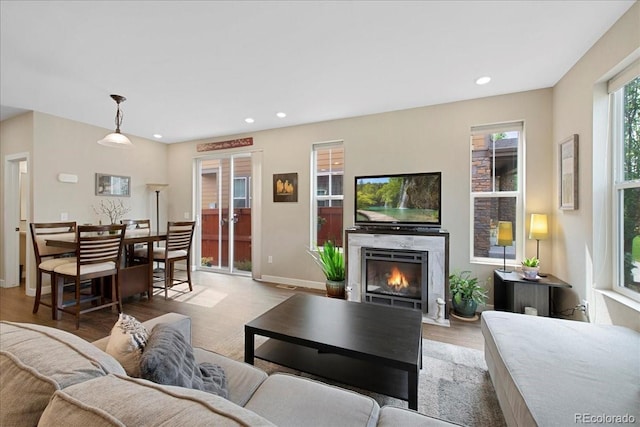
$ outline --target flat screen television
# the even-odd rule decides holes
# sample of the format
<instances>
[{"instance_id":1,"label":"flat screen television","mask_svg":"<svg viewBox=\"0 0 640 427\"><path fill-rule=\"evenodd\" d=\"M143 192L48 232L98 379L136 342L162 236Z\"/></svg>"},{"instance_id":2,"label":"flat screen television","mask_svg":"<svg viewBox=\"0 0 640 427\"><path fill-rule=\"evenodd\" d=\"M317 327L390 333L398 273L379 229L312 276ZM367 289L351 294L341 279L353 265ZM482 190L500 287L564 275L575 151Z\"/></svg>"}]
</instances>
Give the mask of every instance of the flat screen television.
<instances>
[{"instance_id":1,"label":"flat screen television","mask_svg":"<svg viewBox=\"0 0 640 427\"><path fill-rule=\"evenodd\" d=\"M441 220L441 172L424 172L426 173L395 174L355 177L355 216L354 225L362 227L371 227L438 228L442 225Z\"/></svg>"}]
</instances>

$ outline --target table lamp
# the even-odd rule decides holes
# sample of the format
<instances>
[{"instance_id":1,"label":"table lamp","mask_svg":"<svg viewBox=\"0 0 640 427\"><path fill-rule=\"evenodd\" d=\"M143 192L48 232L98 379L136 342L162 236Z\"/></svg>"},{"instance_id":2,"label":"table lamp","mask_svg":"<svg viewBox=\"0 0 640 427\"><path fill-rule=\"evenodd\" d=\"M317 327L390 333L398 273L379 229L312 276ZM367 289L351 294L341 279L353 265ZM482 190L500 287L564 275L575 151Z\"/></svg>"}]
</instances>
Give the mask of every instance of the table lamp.
<instances>
[{"instance_id":1,"label":"table lamp","mask_svg":"<svg viewBox=\"0 0 640 427\"><path fill-rule=\"evenodd\" d=\"M529 239L535 239L537 242L536 258L539 259L539 241L547 239L548 235L548 229L547 214L531 214L530 222L530 226ZM538 275L542 277L546 277L546 274L541 274L539 271Z\"/></svg>"},{"instance_id":2,"label":"table lamp","mask_svg":"<svg viewBox=\"0 0 640 427\"><path fill-rule=\"evenodd\" d=\"M507 272L506 267L506 247L512 245L513 241L512 222L508 221L498 221L498 233L497 240L498 246L503 246L503 272Z\"/></svg>"}]
</instances>

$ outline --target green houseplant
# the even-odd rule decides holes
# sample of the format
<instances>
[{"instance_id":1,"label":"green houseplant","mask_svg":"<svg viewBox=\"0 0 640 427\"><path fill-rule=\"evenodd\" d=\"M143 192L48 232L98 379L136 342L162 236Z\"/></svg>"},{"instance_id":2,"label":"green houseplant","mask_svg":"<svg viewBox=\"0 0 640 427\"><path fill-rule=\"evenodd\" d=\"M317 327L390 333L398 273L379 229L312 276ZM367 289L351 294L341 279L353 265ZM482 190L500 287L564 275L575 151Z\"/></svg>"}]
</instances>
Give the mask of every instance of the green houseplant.
<instances>
[{"instance_id":1,"label":"green houseplant","mask_svg":"<svg viewBox=\"0 0 640 427\"><path fill-rule=\"evenodd\" d=\"M539 266L539 259L535 257L525 258L522 262L522 269L524 278L530 280L534 280L538 278Z\"/></svg>"},{"instance_id":2,"label":"green houseplant","mask_svg":"<svg viewBox=\"0 0 640 427\"><path fill-rule=\"evenodd\" d=\"M345 268L344 255L340 248L336 246L330 241L326 241L322 248L317 248L316 252L311 254L321 268L326 278L326 282L327 296L337 298L344 298L345 292Z\"/></svg>"},{"instance_id":3,"label":"green houseplant","mask_svg":"<svg viewBox=\"0 0 640 427\"><path fill-rule=\"evenodd\" d=\"M458 316L470 318L474 316L477 308L478 304L484 304L488 297L487 292L479 283L477 277L471 277L471 271L463 271L449 275L449 284L454 312Z\"/></svg>"}]
</instances>

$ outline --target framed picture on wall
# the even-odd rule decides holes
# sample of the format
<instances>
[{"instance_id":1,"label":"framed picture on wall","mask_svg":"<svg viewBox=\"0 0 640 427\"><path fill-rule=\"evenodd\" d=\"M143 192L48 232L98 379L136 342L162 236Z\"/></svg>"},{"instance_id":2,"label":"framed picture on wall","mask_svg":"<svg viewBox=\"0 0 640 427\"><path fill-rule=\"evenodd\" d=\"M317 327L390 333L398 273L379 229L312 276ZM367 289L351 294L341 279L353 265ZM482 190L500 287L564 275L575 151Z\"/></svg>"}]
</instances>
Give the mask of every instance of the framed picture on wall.
<instances>
[{"instance_id":1,"label":"framed picture on wall","mask_svg":"<svg viewBox=\"0 0 640 427\"><path fill-rule=\"evenodd\" d=\"M560 142L559 147L559 208L565 210L578 210L578 173L579 169L578 144L578 135L575 134Z\"/></svg>"},{"instance_id":2,"label":"framed picture on wall","mask_svg":"<svg viewBox=\"0 0 640 427\"><path fill-rule=\"evenodd\" d=\"M285 173L283 174L273 174L273 198L274 202L298 202L298 173Z\"/></svg>"},{"instance_id":3,"label":"framed picture on wall","mask_svg":"<svg viewBox=\"0 0 640 427\"><path fill-rule=\"evenodd\" d=\"M130 177L96 173L95 188L95 195L100 196L105 196L130 197Z\"/></svg>"}]
</instances>

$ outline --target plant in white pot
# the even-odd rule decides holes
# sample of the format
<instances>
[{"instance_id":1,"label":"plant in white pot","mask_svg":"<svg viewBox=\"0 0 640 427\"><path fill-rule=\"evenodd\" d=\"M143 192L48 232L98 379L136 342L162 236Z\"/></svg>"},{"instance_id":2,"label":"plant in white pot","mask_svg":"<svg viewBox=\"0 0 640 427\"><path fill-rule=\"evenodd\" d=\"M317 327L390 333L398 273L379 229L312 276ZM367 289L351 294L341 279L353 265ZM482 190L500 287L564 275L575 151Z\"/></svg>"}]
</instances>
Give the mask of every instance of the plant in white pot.
<instances>
[{"instance_id":1,"label":"plant in white pot","mask_svg":"<svg viewBox=\"0 0 640 427\"><path fill-rule=\"evenodd\" d=\"M345 295L345 268L344 255L341 249L334 245L332 241L326 241L322 248L317 248L316 252L311 254L322 270L326 278L326 282L327 296L331 297L344 299Z\"/></svg>"},{"instance_id":2,"label":"plant in white pot","mask_svg":"<svg viewBox=\"0 0 640 427\"><path fill-rule=\"evenodd\" d=\"M525 258L522 262L522 270L524 278L530 280L534 280L538 279L539 265L539 259L535 257Z\"/></svg>"},{"instance_id":3,"label":"plant in white pot","mask_svg":"<svg viewBox=\"0 0 640 427\"><path fill-rule=\"evenodd\" d=\"M473 318L475 314L478 304L483 304L488 300L487 292L479 283L477 277L471 277L471 271L463 271L449 275L449 283L454 313L460 317Z\"/></svg>"}]
</instances>

